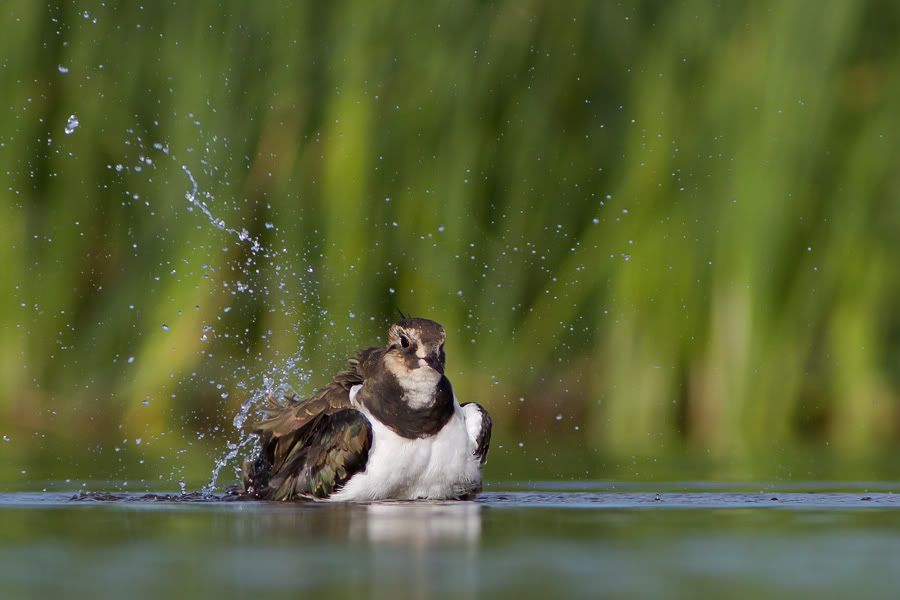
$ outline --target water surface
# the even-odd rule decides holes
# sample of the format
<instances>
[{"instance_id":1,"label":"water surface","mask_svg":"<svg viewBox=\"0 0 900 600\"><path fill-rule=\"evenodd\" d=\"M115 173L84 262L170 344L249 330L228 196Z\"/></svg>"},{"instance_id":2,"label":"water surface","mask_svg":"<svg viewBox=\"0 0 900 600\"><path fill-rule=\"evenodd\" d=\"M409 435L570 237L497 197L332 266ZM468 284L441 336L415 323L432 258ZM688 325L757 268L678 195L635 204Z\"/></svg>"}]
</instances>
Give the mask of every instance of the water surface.
<instances>
[{"instance_id":1,"label":"water surface","mask_svg":"<svg viewBox=\"0 0 900 600\"><path fill-rule=\"evenodd\" d=\"M332 597L470 597L479 595L531 597L580 597L648 595L756 597L768 595L832 597L893 595L900 582L894 559L900 555L900 497L888 486L873 484L800 484L749 488L691 483L649 487L621 484L582 482L503 485L472 502L400 503L347 505L204 501L195 498L143 499L141 494L119 495L116 501L72 500L70 492L23 492L0 494L0 582L8 597L34 596L141 597L182 595Z\"/></svg>"}]
</instances>

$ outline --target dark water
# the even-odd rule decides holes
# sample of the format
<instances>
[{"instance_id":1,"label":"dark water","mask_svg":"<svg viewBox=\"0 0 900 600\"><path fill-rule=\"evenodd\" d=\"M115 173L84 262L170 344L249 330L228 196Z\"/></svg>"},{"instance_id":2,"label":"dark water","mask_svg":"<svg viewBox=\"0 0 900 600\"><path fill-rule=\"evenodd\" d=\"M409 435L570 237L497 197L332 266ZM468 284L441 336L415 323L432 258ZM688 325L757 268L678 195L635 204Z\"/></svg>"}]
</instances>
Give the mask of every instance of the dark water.
<instances>
[{"instance_id":1,"label":"dark water","mask_svg":"<svg viewBox=\"0 0 900 600\"><path fill-rule=\"evenodd\" d=\"M475 502L346 505L142 500L137 493L112 501L70 500L72 493L0 493L0 588L2 597L175 597L209 595L224 597L597 597L602 596L733 597L789 596L830 597L895 597L900 587L900 494L874 484L767 486L751 490L688 483L651 489L588 482L573 484L504 485L504 491L492 490Z\"/></svg>"}]
</instances>

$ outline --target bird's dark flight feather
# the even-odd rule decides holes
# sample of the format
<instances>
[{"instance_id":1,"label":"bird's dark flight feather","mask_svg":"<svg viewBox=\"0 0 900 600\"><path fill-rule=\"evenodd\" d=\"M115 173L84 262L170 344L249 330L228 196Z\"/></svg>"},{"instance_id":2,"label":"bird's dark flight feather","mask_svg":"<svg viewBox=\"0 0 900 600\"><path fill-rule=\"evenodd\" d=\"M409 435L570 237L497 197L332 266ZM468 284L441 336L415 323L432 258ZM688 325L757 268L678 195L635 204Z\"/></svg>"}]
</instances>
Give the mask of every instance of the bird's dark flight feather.
<instances>
[{"instance_id":1,"label":"bird's dark flight feather","mask_svg":"<svg viewBox=\"0 0 900 600\"><path fill-rule=\"evenodd\" d=\"M294 442L276 467L274 451L279 445L271 443L263 447L258 458L244 465L244 493L260 499L284 501L303 499L323 499L340 490L353 475L365 469L372 440L371 426L363 414L354 409L344 409L328 414L320 414L294 436Z\"/></svg>"},{"instance_id":2,"label":"bird's dark flight feather","mask_svg":"<svg viewBox=\"0 0 900 600\"><path fill-rule=\"evenodd\" d=\"M310 398L300 401L290 398L281 401L270 399L269 406L264 409L268 418L257 425L256 433L278 439L297 431L321 414L329 414L341 409L350 408L349 394L352 387L363 383L374 362L385 352L383 348L369 348L359 351L355 357L349 359L349 369L338 373L330 383L316 391Z\"/></svg>"},{"instance_id":3,"label":"bird's dark flight feather","mask_svg":"<svg viewBox=\"0 0 900 600\"><path fill-rule=\"evenodd\" d=\"M362 383L384 353L384 348L370 348L361 351L349 361L349 369L337 374L329 384L318 390L310 398L298 401L293 397L281 399L270 398L264 411L268 417L256 426L255 433L260 436L259 455L244 465L244 491L250 495L272 499L286 499L285 494L296 494L308 484L314 497L328 486L325 481L332 470L335 478L331 486L343 485L350 476L343 477L341 473L353 468L360 470L364 467L371 439L366 420L365 436L358 420L365 421L363 416L351 408L349 394L352 387ZM347 414L336 420L337 414L350 411L359 417L351 420ZM325 456L312 456L321 450L325 451ZM361 465L358 457L354 458L353 453L361 454ZM309 446L324 446L312 450ZM303 472L303 476L293 477L299 472ZM314 478L319 484L313 485Z\"/></svg>"}]
</instances>

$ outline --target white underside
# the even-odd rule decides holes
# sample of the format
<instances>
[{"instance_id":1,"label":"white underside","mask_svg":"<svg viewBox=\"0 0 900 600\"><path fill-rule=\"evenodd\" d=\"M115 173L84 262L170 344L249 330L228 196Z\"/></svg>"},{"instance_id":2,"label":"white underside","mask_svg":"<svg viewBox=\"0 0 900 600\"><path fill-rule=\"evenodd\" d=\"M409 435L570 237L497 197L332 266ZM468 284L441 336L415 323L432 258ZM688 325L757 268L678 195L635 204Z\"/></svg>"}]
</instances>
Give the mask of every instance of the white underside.
<instances>
[{"instance_id":1,"label":"white underside","mask_svg":"<svg viewBox=\"0 0 900 600\"><path fill-rule=\"evenodd\" d=\"M341 490L328 499L335 501L363 502L381 500L455 499L481 489L481 464L474 454L477 444L477 436L481 428L481 413L475 405L460 406L454 397L452 417L436 435L424 438L409 439L398 435L369 414L366 409L354 401L360 386L355 386L350 393L351 403L366 416L372 427L373 440L365 470L353 476Z\"/></svg>"}]
</instances>

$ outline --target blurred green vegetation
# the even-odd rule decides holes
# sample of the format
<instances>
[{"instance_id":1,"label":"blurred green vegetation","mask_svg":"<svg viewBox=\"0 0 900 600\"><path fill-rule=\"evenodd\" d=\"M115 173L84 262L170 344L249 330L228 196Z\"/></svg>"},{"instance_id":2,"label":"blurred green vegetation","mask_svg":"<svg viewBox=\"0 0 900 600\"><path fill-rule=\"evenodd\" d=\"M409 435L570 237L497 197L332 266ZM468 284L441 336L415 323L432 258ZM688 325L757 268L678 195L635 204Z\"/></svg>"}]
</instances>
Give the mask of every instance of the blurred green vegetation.
<instances>
[{"instance_id":1,"label":"blurred green vegetation","mask_svg":"<svg viewBox=\"0 0 900 600\"><path fill-rule=\"evenodd\" d=\"M489 471L491 478L888 477L900 474L888 457L900 438L900 195L900 49L895 42L900 6L888 1L706 2L436 2L425 6L364 2L11 2L3 3L0 42L0 174L0 434L0 482L73 477L201 480L235 434L230 420L255 390L285 382L304 392L325 381L353 348L378 343L396 308L443 322L448 331L449 373L460 398L487 405L498 429ZM200 199L232 232L220 230L184 198L192 188L183 166L197 179ZM238 233L243 229L264 247L255 254ZM65 134L68 115L77 115L79 128Z\"/></svg>"}]
</instances>

